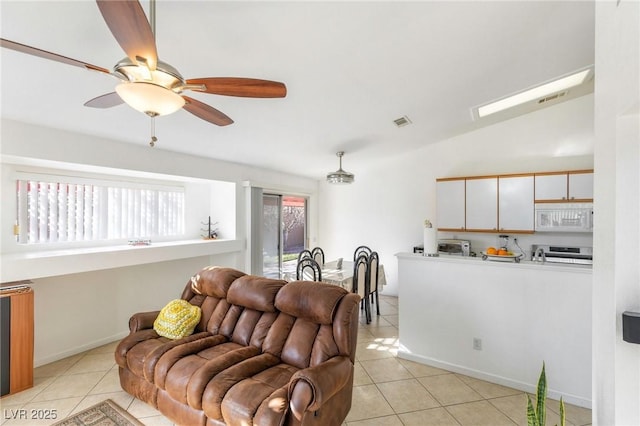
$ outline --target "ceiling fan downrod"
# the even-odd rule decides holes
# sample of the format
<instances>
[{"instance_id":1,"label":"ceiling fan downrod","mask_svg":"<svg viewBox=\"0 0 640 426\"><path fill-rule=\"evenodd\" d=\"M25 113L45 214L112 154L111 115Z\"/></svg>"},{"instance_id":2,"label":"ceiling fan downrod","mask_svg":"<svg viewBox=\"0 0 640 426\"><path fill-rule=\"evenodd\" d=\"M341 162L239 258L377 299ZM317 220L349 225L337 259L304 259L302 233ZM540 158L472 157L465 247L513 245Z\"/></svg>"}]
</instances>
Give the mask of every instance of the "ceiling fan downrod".
<instances>
[{"instance_id":1,"label":"ceiling fan downrod","mask_svg":"<svg viewBox=\"0 0 640 426\"><path fill-rule=\"evenodd\" d=\"M153 35L154 39L155 42L156 40L156 0L150 0L149 9L149 21Z\"/></svg>"}]
</instances>

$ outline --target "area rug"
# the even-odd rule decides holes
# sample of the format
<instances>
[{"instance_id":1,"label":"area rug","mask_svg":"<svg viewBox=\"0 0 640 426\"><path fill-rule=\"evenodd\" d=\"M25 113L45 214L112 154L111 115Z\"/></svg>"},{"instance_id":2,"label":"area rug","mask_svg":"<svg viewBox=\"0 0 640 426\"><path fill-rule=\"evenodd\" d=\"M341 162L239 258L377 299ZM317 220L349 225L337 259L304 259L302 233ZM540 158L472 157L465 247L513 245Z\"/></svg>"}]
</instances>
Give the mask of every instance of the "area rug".
<instances>
[{"instance_id":1,"label":"area rug","mask_svg":"<svg viewBox=\"0 0 640 426\"><path fill-rule=\"evenodd\" d=\"M145 426L125 410L109 399L108 399L73 415L57 423L51 426Z\"/></svg>"}]
</instances>

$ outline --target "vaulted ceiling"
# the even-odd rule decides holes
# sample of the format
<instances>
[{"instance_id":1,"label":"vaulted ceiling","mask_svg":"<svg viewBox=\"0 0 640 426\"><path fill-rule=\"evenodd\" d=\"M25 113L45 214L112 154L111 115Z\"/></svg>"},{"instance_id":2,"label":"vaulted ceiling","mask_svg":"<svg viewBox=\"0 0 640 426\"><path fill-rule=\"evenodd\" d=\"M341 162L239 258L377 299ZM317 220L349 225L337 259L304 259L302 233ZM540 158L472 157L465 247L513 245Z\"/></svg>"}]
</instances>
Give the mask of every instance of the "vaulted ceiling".
<instances>
[{"instance_id":1,"label":"vaulted ceiling","mask_svg":"<svg viewBox=\"0 0 640 426\"><path fill-rule=\"evenodd\" d=\"M437 2L359 1L306 2L184 1L158 0L156 7L156 38L159 58L177 68L185 78L214 77L249 77L285 82L289 93L282 99L249 99L190 92L190 96L221 110L236 122L229 126L217 127L183 111L155 119L156 149L170 150L289 172L319 179L337 168L336 151L345 150L344 167L353 172L397 153L409 151L508 117L473 121L471 108L594 64L594 3L590 1ZM150 118L124 104L106 110L83 107L85 101L114 90L118 80L106 75L1 48L1 117L146 146L150 139ZM1 37L110 69L125 56L93 1L1 1ZM412 124L398 128L393 120L407 115Z\"/></svg>"}]
</instances>

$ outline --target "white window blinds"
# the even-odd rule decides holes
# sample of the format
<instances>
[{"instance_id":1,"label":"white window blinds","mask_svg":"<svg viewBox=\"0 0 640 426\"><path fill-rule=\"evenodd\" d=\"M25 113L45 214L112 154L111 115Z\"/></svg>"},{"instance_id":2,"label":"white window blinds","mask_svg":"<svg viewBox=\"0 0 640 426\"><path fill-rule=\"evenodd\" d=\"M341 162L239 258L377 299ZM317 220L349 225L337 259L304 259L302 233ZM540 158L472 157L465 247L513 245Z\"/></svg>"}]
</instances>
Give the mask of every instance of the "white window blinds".
<instances>
[{"instance_id":1,"label":"white window blinds","mask_svg":"<svg viewBox=\"0 0 640 426\"><path fill-rule=\"evenodd\" d=\"M184 234L184 225L185 197L183 188L159 189L140 188L103 184L58 182L26 179L17 181L17 206L18 242L27 244L36 243L163 237L177 236Z\"/></svg>"}]
</instances>

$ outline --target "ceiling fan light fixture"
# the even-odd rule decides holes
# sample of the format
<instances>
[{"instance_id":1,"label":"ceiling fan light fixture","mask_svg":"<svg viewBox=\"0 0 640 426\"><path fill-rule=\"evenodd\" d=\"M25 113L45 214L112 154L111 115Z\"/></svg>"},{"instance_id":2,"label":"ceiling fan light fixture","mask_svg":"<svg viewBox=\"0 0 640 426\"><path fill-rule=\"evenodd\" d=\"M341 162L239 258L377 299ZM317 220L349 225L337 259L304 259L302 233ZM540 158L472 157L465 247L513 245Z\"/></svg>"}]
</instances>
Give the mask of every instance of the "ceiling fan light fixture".
<instances>
[{"instance_id":1,"label":"ceiling fan light fixture","mask_svg":"<svg viewBox=\"0 0 640 426\"><path fill-rule=\"evenodd\" d=\"M183 107L185 103L184 98L170 89L152 83L140 82L134 82L130 83L122 83L116 86L116 91L123 101L133 108L150 116L154 116L167 115L175 112Z\"/></svg>"},{"instance_id":2,"label":"ceiling fan light fixture","mask_svg":"<svg viewBox=\"0 0 640 426\"><path fill-rule=\"evenodd\" d=\"M342 157L345 153L342 151L335 153L339 158L339 168L337 171L327 174L326 178L328 183L335 184L348 184L353 183L355 179L353 174L345 171L342 168Z\"/></svg>"}]
</instances>

